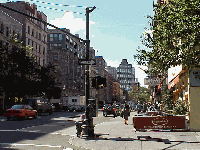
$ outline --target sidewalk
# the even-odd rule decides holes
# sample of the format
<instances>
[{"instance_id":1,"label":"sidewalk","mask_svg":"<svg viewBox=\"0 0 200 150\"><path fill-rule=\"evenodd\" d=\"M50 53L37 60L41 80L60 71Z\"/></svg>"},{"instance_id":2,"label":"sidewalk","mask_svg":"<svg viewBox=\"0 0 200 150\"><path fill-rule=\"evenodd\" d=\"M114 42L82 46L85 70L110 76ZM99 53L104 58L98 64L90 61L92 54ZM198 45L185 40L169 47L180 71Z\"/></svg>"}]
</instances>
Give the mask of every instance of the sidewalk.
<instances>
[{"instance_id":1,"label":"sidewalk","mask_svg":"<svg viewBox=\"0 0 200 150\"><path fill-rule=\"evenodd\" d=\"M168 131L158 132L153 131L141 132L135 131L133 127L132 118L135 114L135 112L131 112L131 114L128 121L128 125L124 125L124 119L120 117L118 117L111 119L111 120L98 125L96 125L94 130L96 135L100 135L95 138L96 139L91 140L87 140L76 137L76 130L74 129L70 131L70 133L75 132L71 138L69 139L69 143L76 146L87 149L100 150L100 149L109 150L120 150L124 149L129 150L138 150L140 149L145 150L149 149L153 150L160 149L198 149L200 150L200 132L172 132ZM141 137L141 138L138 136L148 136L145 138L146 137Z\"/></svg>"}]
</instances>

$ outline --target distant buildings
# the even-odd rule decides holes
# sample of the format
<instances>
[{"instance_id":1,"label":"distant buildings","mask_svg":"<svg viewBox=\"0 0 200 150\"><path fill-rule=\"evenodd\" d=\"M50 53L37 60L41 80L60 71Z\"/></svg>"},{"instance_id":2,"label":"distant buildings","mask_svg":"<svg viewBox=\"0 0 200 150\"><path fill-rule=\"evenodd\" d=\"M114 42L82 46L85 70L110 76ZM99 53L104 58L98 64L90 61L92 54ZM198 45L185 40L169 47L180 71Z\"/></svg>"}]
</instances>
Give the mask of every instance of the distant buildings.
<instances>
[{"instance_id":1,"label":"distant buildings","mask_svg":"<svg viewBox=\"0 0 200 150\"><path fill-rule=\"evenodd\" d=\"M120 88L127 91L131 91L132 89L132 87L135 82L135 69L136 68L132 67L132 64L128 64L127 59L122 59L122 61L118 68L117 69L117 77L120 82Z\"/></svg>"}]
</instances>

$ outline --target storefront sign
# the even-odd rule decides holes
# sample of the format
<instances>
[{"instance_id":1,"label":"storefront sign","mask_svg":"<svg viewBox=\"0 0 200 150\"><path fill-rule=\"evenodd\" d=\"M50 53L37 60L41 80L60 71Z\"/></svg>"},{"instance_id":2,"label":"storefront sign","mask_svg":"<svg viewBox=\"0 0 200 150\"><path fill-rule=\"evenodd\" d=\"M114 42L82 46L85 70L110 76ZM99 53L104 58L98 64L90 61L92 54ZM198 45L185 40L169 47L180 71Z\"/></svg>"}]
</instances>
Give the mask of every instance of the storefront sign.
<instances>
[{"instance_id":1,"label":"storefront sign","mask_svg":"<svg viewBox=\"0 0 200 150\"><path fill-rule=\"evenodd\" d=\"M185 116L137 116L133 117L133 122L135 129L185 129Z\"/></svg>"},{"instance_id":2,"label":"storefront sign","mask_svg":"<svg viewBox=\"0 0 200 150\"><path fill-rule=\"evenodd\" d=\"M190 86L193 87L200 87L200 70L190 70Z\"/></svg>"},{"instance_id":3,"label":"storefront sign","mask_svg":"<svg viewBox=\"0 0 200 150\"><path fill-rule=\"evenodd\" d=\"M144 78L144 85L159 85L162 79L163 78Z\"/></svg>"}]
</instances>

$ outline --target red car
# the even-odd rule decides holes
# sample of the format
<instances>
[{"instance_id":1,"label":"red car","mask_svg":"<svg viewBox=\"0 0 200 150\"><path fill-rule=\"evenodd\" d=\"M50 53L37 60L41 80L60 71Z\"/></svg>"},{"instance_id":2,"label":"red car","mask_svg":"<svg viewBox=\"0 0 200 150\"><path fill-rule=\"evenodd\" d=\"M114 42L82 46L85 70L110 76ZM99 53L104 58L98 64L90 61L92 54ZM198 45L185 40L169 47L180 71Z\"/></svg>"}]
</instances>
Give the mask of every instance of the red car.
<instances>
[{"instance_id":1,"label":"red car","mask_svg":"<svg viewBox=\"0 0 200 150\"><path fill-rule=\"evenodd\" d=\"M11 108L6 110L4 114L5 118L6 116L8 121L9 120L12 118L20 118L25 120L26 119L29 117L37 118L37 111L32 109L34 108L30 107L32 106L26 105L13 105Z\"/></svg>"}]
</instances>

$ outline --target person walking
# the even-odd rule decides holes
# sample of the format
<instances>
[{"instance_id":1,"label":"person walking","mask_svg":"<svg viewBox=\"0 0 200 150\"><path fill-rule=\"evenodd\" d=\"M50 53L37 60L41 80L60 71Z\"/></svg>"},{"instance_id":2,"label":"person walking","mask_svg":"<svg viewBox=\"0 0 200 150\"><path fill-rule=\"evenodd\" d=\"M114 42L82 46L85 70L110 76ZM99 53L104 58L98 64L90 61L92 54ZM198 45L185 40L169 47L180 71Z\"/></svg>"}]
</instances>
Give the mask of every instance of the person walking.
<instances>
[{"instance_id":1,"label":"person walking","mask_svg":"<svg viewBox=\"0 0 200 150\"><path fill-rule=\"evenodd\" d=\"M125 121L124 125L125 124L128 125L128 122L127 124L128 120L128 116L130 115L129 108L127 107L125 107L123 113Z\"/></svg>"},{"instance_id":2,"label":"person walking","mask_svg":"<svg viewBox=\"0 0 200 150\"><path fill-rule=\"evenodd\" d=\"M147 105L144 101L143 108L143 112L144 114L147 110Z\"/></svg>"}]
</instances>

